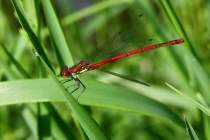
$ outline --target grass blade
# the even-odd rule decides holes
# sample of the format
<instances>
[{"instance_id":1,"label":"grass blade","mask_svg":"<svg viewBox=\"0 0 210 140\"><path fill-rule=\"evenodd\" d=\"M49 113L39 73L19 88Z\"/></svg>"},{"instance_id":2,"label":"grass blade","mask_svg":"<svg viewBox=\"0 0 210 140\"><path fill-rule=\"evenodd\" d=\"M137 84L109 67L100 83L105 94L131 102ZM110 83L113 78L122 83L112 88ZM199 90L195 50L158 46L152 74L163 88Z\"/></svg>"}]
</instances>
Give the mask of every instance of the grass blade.
<instances>
[{"instance_id":1,"label":"grass blade","mask_svg":"<svg viewBox=\"0 0 210 140\"><path fill-rule=\"evenodd\" d=\"M166 83L167 87L168 86L176 92L182 96L186 99L190 101L191 102L202 111L208 115L210 116L210 109L202 105L196 101L186 95L172 86Z\"/></svg>"},{"instance_id":2,"label":"grass blade","mask_svg":"<svg viewBox=\"0 0 210 140\"><path fill-rule=\"evenodd\" d=\"M59 88L64 98L71 109L74 113L84 130L90 139L109 139L108 137L100 127L95 121L89 114L76 100L65 88L58 80L57 78L51 70L47 66L43 60L41 59L48 71L52 77L56 84Z\"/></svg>"},{"instance_id":3,"label":"grass blade","mask_svg":"<svg viewBox=\"0 0 210 140\"><path fill-rule=\"evenodd\" d=\"M39 53L39 54L44 60L51 70L53 70L49 61L42 47L40 42L39 41L37 37L33 31L27 19L24 11L19 0L11 0L14 7L18 15L18 17L22 26L25 30L29 37L29 38L31 41L34 47Z\"/></svg>"},{"instance_id":4,"label":"grass blade","mask_svg":"<svg viewBox=\"0 0 210 140\"><path fill-rule=\"evenodd\" d=\"M178 35L182 36L185 40L185 43L188 48L190 48L190 51L186 50L186 48L183 48L183 53L188 57L188 61L190 62L191 69L193 70L195 75L199 81L200 84L204 92L203 93L208 100L206 101L210 101L210 97L209 90L210 81L209 77L207 73L201 65L198 60L199 60L195 53L191 43L182 26L174 12L172 6L171 6L169 1L163 1L165 0L161 1L161 2L167 14L169 19L170 19L172 24L177 31Z\"/></svg>"},{"instance_id":5,"label":"grass blade","mask_svg":"<svg viewBox=\"0 0 210 140\"><path fill-rule=\"evenodd\" d=\"M54 46L56 55L58 58L59 65L61 66L69 64L73 64L73 60L71 56L71 54L68 47L67 43L62 30L58 19L57 18L54 8L53 8L51 0L43 0L42 2L45 16L48 26L50 33L51 38Z\"/></svg>"},{"instance_id":6,"label":"grass blade","mask_svg":"<svg viewBox=\"0 0 210 140\"><path fill-rule=\"evenodd\" d=\"M18 70L22 75L24 78L30 78L29 74L23 69L23 68L15 59L7 50L4 45L0 43L0 44L3 48L5 52L10 59L13 64L15 65Z\"/></svg>"},{"instance_id":7,"label":"grass blade","mask_svg":"<svg viewBox=\"0 0 210 140\"><path fill-rule=\"evenodd\" d=\"M192 140L199 140L194 130L184 115L185 125L186 123L186 128L188 132L189 136L191 139Z\"/></svg>"},{"instance_id":8,"label":"grass blade","mask_svg":"<svg viewBox=\"0 0 210 140\"><path fill-rule=\"evenodd\" d=\"M84 105L92 106L101 107L119 110L141 114L165 120L174 122L184 128L184 123L180 117L166 106L152 99L137 93L131 91L125 88L98 82L86 80L82 80L88 88L82 95L79 99L79 102ZM59 89L51 79L36 79L32 80L23 80L7 82L0 83L0 96L3 98L0 98L0 105L5 105L21 103L32 102L42 102L46 101L57 102L63 102L65 101L59 93ZM70 96L68 91L66 96ZM77 97L77 94L74 94L74 97ZM8 98L10 100L4 100ZM65 93L67 91L64 89Z\"/></svg>"},{"instance_id":9,"label":"grass blade","mask_svg":"<svg viewBox=\"0 0 210 140\"><path fill-rule=\"evenodd\" d=\"M56 76L54 74L47 58L42 48L41 44L36 36L32 30L30 26L24 13L24 11L19 1L20 0L12 0L13 4L14 7L17 12L19 18L21 23L29 37L31 41L35 48L36 48L37 52L35 52L39 57L56 83L56 84L59 88L64 98L76 116L84 130L90 139L109 139L108 137L103 131L100 127L87 112L69 93L64 87L58 80ZM38 46L38 47L36 46L37 44Z\"/></svg>"}]
</instances>

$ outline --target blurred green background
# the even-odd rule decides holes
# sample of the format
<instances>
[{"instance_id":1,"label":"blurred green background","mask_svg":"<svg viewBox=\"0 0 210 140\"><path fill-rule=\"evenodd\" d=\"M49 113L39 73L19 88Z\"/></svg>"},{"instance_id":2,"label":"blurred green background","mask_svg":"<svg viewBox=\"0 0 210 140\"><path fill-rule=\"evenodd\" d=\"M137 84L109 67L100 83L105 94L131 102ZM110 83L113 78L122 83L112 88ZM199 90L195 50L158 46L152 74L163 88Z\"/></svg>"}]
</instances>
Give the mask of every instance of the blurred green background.
<instances>
[{"instance_id":1,"label":"blurred green background","mask_svg":"<svg viewBox=\"0 0 210 140\"><path fill-rule=\"evenodd\" d=\"M105 69L125 75L145 82L151 85L151 87L144 87L122 79L95 71L85 73L80 76L81 80L86 79L116 85L120 88L125 87L130 90L158 101L167 106L182 119L184 114L193 127L199 138L204 139L210 139L208 132L210 131L210 122L208 117L191 103L167 87L164 83L169 83L192 98L207 106L209 105L210 93L210 62L210 1L206 0L199 0L187 1L179 0L167 2L166 1L122 0L118 1L86 0L64 0L60 1L56 0L52 2L61 25L70 50L73 60L66 60L67 64L63 61L59 61L59 57L56 52L60 47L55 48L50 37L41 1L26 0L22 0L22 4L30 24L43 46L52 67L56 74L59 74L61 66L65 65L71 66L81 60L90 57L96 48L100 46L130 21L141 13L146 14L149 18L149 22L144 31L145 35L149 38L156 39L160 42L164 42L180 38L185 38L185 43L183 44L159 49L149 52L144 53L135 57L107 65ZM55 102L50 99L24 101L21 100L14 103L4 95L4 90L1 90L0 97L2 102L0 108L0 139L6 140L17 139L38 139L40 132L39 128L46 132L44 137L55 139L69 139L67 134L69 130L73 135L71 139L86 139L81 136L82 131L78 125L74 115L64 102L64 100ZM50 77L38 58L34 55L32 49L34 48L26 33L22 28L14 9L11 1L0 0L0 53L1 57L0 62L0 75L1 83L29 79L47 78L50 79ZM100 105L96 106L85 106L91 115L104 130L111 139L121 140L124 139L148 139L161 140L190 139L184 127L163 119L138 113L126 112L109 108L100 108ZM57 127L56 132L60 132L60 135L56 137L50 131L54 130L53 122L45 124L48 120L51 113L58 115L57 121L64 123L63 126ZM48 116L46 120L41 120L35 112L44 109L44 115ZM39 101L53 101L49 104L43 103L30 103ZM93 90L98 84L92 84L89 88ZM3 88L10 91L10 86ZM23 72L16 66L24 68ZM109 88L108 85L103 88ZM88 94L87 91L82 94ZM66 130L65 134L61 133ZM2 48L6 48L7 52Z\"/></svg>"}]
</instances>

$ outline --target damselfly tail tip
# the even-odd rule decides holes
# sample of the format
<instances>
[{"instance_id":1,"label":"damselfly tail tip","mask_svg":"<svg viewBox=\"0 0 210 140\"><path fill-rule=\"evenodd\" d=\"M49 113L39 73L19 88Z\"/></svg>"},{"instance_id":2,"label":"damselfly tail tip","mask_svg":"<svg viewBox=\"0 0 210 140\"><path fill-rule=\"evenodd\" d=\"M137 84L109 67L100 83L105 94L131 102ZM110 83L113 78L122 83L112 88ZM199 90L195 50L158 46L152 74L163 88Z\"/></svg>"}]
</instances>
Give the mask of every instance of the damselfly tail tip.
<instances>
[{"instance_id":1,"label":"damselfly tail tip","mask_svg":"<svg viewBox=\"0 0 210 140\"><path fill-rule=\"evenodd\" d=\"M184 43L185 42L184 38L179 38L181 39L177 39L178 44Z\"/></svg>"},{"instance_id":2,"label":"damselfly tail tip","mask_svg":"<svg viewBox=\"0 0 210 140\"><path fill-rule=\"evenodd\" d=\"M185 42L184 38L181 38L183 43L184 42Z\"/></svg>"}]
</instances>

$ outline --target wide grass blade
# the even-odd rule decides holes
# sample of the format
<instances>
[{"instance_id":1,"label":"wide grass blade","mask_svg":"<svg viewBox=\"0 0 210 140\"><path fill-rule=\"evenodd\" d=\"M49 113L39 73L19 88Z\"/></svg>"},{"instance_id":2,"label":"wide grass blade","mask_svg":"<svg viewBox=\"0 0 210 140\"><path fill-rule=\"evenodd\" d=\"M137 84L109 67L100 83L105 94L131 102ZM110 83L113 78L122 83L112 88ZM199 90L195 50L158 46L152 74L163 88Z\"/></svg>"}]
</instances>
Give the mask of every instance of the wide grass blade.
<instances>
[{"instance_id":1,"label":"wide grass blade","mask_svg":"<svg viewBox=\"0 0 210 140\"><path fill-rule=\"evenodd\" d=\"M152 99L137 93L131 91L125 88L107 84L94 81L82 80L88 88L82 95L79 99L79 102L84 105L92 106L101 107L119 110L136 113L138 114L142 114L153 117L171 121L183 127L184 127L184 123L180 117L166 106ZM3 98L0 98L0 105L4 105L21 103L32 102L43 102L47 101L56 102L63 102L65 101L59 93L59 89L53 81L49 79L35 79L33 80L22 80L18 81L4 82L0 84L0 96ZM79 91L74 94L75 99L78 95ZM68 94L65 96L69 96L69 92L64 89L64 90ZM63 91L63 86L61 86L61 87ZM72 98L68 100L73 100ZM73 102L70 101L69 104Z\"/></svg>"}]
</instances>

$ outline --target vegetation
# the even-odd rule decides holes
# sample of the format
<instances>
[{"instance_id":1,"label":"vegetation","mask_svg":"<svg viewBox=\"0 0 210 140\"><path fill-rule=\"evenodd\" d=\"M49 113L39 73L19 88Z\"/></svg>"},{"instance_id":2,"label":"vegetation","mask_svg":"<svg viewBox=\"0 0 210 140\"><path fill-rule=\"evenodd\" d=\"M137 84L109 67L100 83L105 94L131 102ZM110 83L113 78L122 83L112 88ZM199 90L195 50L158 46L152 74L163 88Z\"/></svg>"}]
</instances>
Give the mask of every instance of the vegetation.
<instances>
[{"instance_id":1,"label":"vegetation","mask_svg":"<svg viewBox=\"0 0 210 140\"><path fill-rule=\"evenodd\" d=\"M210 139L210 111L209 107L210 95L210 43L209 38L210 30L209 25L210 1L196 0L189 2L179 0L175 1L147 1L135 0L105 1L55 1L37 0L33 1L21 0L1 1L0 3L0 52L1 56L0 63L0 139L6 140L11 139L97 139L112 139L116 140L131 139L175 140L180 139ZM149 83L150 87L131 82L99 71L92 71L79 75L80 80L85 84L86 90L77 101L76 99L82 90L82 87L71 95L70 93L75 87L70 87L68 92L65 87L75 84L75 80L61 85L59 81L64 78L57 77L63 65L72 66L76 63L91 56L95 49L100 46L130 21L141 13L146 14L150 21L143 30L144 34L135 38L149 38L157 39L160 43L184 37L185 42L179 45L167 47L144 53L134 58L112 63L104 67L104 69L125 75Z\"/></svg>"}]
</instances>

